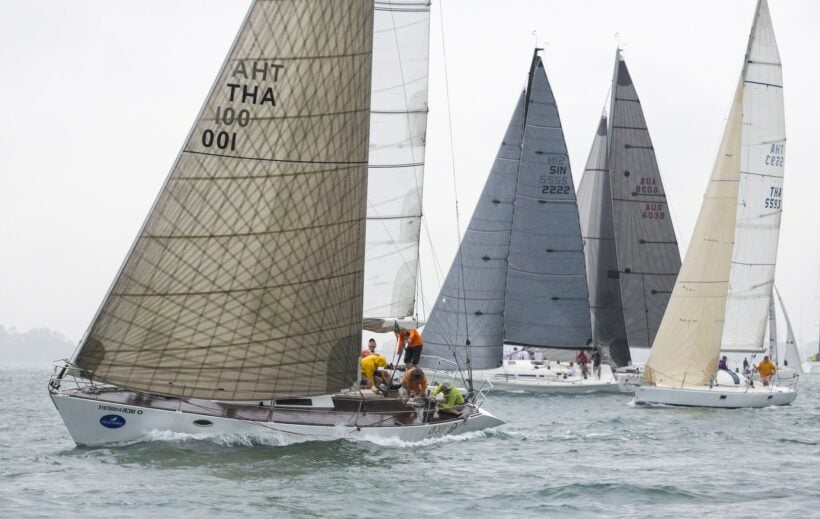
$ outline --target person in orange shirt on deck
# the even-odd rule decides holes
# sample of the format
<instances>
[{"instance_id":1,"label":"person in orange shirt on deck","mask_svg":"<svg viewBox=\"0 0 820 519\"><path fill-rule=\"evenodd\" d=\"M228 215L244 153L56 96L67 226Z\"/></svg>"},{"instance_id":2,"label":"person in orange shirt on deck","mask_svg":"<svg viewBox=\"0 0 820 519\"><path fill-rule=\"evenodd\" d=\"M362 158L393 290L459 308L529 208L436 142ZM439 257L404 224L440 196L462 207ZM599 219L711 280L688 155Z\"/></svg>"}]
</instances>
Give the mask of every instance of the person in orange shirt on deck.
<instances>
[{"instance_id":1,"label":"person in orange shirt on deck","mask_svg":"<svg viewBox=\"0 0 820 519\"><path fill-rule=\"evenodd\" d=\"M423 371L419 366L406 371L401 383L402 389L402 396L408 398L425 397L427 393L427 380Z\"/></svg>"},{"instance_id":2,"label":"person in orange shirt on deck","mask_svg":"<svg viewBox=\"0 0 820 519\"><path fill-rule=\"evenodd\" d=\"M768 385L772 377L777 370L775 365L770 361L769 356L764 356L763 361L756 367L760 377L761 381L765 387Z\"/></svg>"},{"instance_id":3,"label":"person in orange shirt on deck","mask_svg":"<svg viewBox=\"0 0 820 519\"><path fill-rule=\"evenodd\" d=\"M408 330L405 328L400 328L399 332L393 332L397 334L398 347L397 351L400 356L404 350L404 361L407 369L417 366L423 349L423 340L421 335L416 329Z\"/></svg>"}]
</instances>

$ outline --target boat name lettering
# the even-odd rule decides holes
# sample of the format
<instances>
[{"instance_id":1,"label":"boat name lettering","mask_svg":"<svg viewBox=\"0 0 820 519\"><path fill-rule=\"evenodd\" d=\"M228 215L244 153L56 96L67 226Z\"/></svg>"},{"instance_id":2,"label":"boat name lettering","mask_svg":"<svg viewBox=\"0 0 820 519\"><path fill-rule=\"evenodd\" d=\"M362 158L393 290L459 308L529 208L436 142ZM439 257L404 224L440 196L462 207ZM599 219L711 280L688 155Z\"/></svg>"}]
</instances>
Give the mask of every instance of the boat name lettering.
<instances>
[{"instance_id":1,"label":"boat name lettering","mask_svg":"<svg viewBox=\"0 0 820 519\"><path fill-rule=\"evenodd\" d=\"M661 220L665 219L665 208L663 203L646 203L644 211L642 213L642 219Z\"/></svg>"},{"instance_id":2,"label":"boat name lettering","mask_svg":"<svg viewBox=\"0 0 820 519\"><path fill-rule=\"evenodd\" d=\"M142 410L111 406L99 404L98 406L98 410L117 412L125 414L135 414L139 415L144 414Z\"/></svg>"},{"instance_id":3,"label":"boat name lettering","mask_svg":"<svg viewBox=\"0 0 820 519\"><path fill-rule=\"evenodd\" d=\"M443 436L453 431L458 427L459 423L450 423L448 424L443 424L434 426L428 429L426 436L429 437L434 437Z\"/></svg>"},{"instance_id":4,"label":"boat name lettering","mask_svg":"<svg viewBox=\"0 0 820 519\"><path fill-rule=\"evenodd\" d=\"M765 165L769 166L780 167L784 166L785 144L772 144L769 151L765 158Z\"/></svg>"},{"instance_id":5,"label":"boat name lettering","mask_svg":"<svg viewBox=\"0 0 820 519\"><path fill-rule=\"evenodd\" d=\"M770 192L769 197L764 199L764 209L780 209L782 201L782 187L770 186Z\"/></svg>"}]
</instances>

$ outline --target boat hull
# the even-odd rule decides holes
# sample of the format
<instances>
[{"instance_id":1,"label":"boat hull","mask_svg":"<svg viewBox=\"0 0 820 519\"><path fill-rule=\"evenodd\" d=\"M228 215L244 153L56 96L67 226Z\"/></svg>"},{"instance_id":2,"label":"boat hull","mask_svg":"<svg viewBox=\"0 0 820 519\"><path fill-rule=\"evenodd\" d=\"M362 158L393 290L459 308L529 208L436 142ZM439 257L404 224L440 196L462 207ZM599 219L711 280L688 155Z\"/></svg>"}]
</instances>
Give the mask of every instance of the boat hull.
<instances>
[{"instance_id":1,"label":"boat hull","mask_svg":"<svg viewBox=\"0 0 820 519\"><path fill-rule=\"evenodd\" d=\"M487 382L491 384L494 391L521 392L540 394L580 394L603 393L620 393L618 382L609 366L602 366L600 379L593 375L590 367L590 374L586 379L579 375L571 375L567 374L569 368L567 363L561 362L545 362L522 360L505 360L502 366L494 369L480 370L473 370L472 375L475 383Z\"/></svg>"},{"instance_id":2,"label":"boat hull","mask_svg":"<svg viewBox=\"0 0 820 519\"><path fill-rule=\"evenodd\" d=\"M371 424L362 426L326 423L318 424L265 420L254 420L170 409L161 409L106 400L77 397L66 392L53 391L49 394L77 446L96 446L110 444L125 444L148 440L162 433L201 435L238 435L256 438L270 437L278 441L354 439L392 439L408 442L416 442L445 435L460 434L498 426L505 423L486 411L474 408L465 416L441 419L427 423L417 423L381 426ZM330 410L301 410L293 413L293 417L310 416L311 412L327 414ZM343 422L351 418L351 413L340 413Z\"/></svg>"},{"instance_id":3,"label":"boat hull","mask_svg":"<svg viewBox=\"0 0 820 519\"><path fill-rule=\"evenodd\" d=\"M675 406L721 408L757 408L778 405L788 405L796 398L797 392L793 389L780 386L736 387L727 386L671 388L645 385L636 388L634 401L636 405L648 405L659 404Z\"/></svg>"}]
</instances>

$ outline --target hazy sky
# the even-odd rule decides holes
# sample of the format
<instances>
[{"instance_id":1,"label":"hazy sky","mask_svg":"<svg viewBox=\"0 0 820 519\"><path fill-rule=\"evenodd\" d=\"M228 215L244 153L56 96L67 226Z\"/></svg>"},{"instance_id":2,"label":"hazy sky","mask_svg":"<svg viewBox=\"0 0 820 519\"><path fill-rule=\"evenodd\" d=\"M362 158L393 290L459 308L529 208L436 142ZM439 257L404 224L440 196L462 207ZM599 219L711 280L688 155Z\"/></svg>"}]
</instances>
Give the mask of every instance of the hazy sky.
<instances>
[{"instance_id":1,"label":"hazy sky","mask_svg":"<svg viewBox=\"0 0 820 519\"><path fill-rule=\"evenodd\" d=\"M88 325L122 261L173 162L214 79L250 2L237 0L113 0L81 1L5 0L0 3L0 97L3 101L0 131L0 324L24 329L40 325L57 329L77 341ZM618 33L630 71L644 108L682 251L688 245L743 60L756 0L530 0L447 0L433 4L428 146L425 209L437 260L446 272L458 245L444 82L443 49L447 58L461 227L465 229L528 71L536 31L559 107L577 186L609 87ZM820 146L819 103L820 0L769 0L784 70L787 136L785 192L777 280L801 340L816 340L820 315L820 233L818 226L820 183L816 154ZM426 300L432 303L438 290L429 246L422 249ZM444 11L444 49L440 18Z\"/></svg>"}]
</instances>

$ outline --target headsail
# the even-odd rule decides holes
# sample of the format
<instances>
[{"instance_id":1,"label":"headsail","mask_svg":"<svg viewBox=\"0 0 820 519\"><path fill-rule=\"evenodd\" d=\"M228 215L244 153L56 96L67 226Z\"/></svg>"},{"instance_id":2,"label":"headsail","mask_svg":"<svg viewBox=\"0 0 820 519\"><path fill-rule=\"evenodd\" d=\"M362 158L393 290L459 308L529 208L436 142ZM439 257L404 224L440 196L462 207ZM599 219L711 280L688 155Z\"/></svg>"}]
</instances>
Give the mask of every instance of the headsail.
<instances>
[{"instance_id":1,"label":"headsail","mask_svg":"<svg viewBox=\"0 0 820 519\"><path fill-rule=\"evenodd\" d=\"M801 357L792 326L780 293L775 285L774 290L785 320L787 329L786 342L784 354L784 360L788 367L797 372L802 374L803 372Z\"/></svg>"},{"instance_id":2,"label":"headsail","mask_svg":"<svg viewBox=\"0 0 820 519\"><path fill-rule=\"evenodd\" d=\"M179 396L239 400L329 393L355 380L361 329L373 11L371 0L350 0L340 9L337 0L307 0L299 2L254 2L192 130L120 272L82 342L74 362L95 378L132 390Z\"/></svg>"},{"instance_id":3,"label":"headsail","mask_svg":"<svg viewBox=\"0 0 820 519\"><path fill-rule=\"evenodd\" d=\"M613 364L617 366L628 365L630 358L620 288L614 230L609 172L608 168L607 117L602 114L578 191L579 213L584 244L589 290L593 344L606 349Z\"/></svg>"},{"instance_id":4,"label":"headsail","mask_svg":"<svg viewBox=\"0 0 820 519\"><path fill-rule=\"evenodd\" d=\"M619 48L616 58L612 87L609 136L609 172L620 290L628 343L630 347L650 347L654 340L681 265L680 255L663 184L641 104L631 77Z\"/></svg>"},{"instance_id":5,"label":"headsail","mask_svg":"<svg viewBox=\"0 0 820 519\"><path fill-rule=\"evenodd\" d=\"M465 360L468 348L471 352L471 366L475 369L495 368L501 362L504 341L540 347L583 348L591 338L587 285L574 186L557 109L540 57L533 56L527 90L522 95L468 228L425 328L425 355Z\"/></svg>"},{"instance_id":6,"label":"headsail","mask_svg":"<svg viewBox=\"0 0 820 519\"><path fill-rule=\"evenodd\" d=\"M720 351L762 351L767 315L771 293L780 220L785 134L780 63L766 1L760 0L746 56L716 162L687 254L647 364L646 379L658 385L671 386L708 384L714 375Z\"/></svg>"},{"instance_id":7,"label":"headsail","mask_svg":"<svg viewBox=\"0 0 820 519\"><path fill-rule=\"evenodd\" d=\"M427 100L430 8L430 0L377 0L375 4L369 157L364 308L365 328L374 331L383 331L383 318L400 318L414 315L419 248L428 104Z\"/></svg>"},{"instance_id":8,"label":"headsail","mask_svg":"<svg viewBox=\"0 0 820 519\"><path fill-rule=\"evenodd\" d=\"M458 250L424 329L425 355L451 359L454 355L460 364L466 360L468 347L466 343L469 334L472 367L476 369L495 368L502 357L504 334L504 307L510 234L512 227L512 217L515 200L515 187L524 129L524 108L527 93L522 93L517 103L490 173Z\"/></svg>"}]
</instances>

